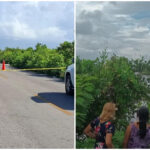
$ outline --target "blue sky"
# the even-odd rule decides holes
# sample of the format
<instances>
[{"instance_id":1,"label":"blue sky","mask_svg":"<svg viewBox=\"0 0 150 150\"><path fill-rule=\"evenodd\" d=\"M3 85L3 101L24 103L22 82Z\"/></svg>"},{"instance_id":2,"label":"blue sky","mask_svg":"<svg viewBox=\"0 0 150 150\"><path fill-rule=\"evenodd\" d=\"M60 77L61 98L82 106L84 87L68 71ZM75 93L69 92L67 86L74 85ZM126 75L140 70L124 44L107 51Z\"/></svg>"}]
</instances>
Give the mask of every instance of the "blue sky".
<instances>
[{"instance_id":1,"label":"blue sky","mask_svg":"<svg viewBox=\"0 0 150 150\"><path fill-rule=\"evenodd\" d=\"M6 47L13 47L13 48L17 47L21 48L34 47L39 42L45 44L50 48L55 48L61 43L65 41L71 41L71 43L74 39L74 3L72 2L52 2L48 1L43 2L39 1L31 1L9 2L0 1L0 49L4 49Z\"/></svg>"},{"instance_id":2,"label":"blue sky","mask_svg":"<svg viewBox=\"0 0 150 150\"><path fill-rule=\"evenodd\" d=\"M120 1L112 2L106 1L104 2L77 2L77 15L76 19L77 23L77 40L76 42L77 50L76 54L84 58L95 59L102 50L107 49L110 54L115 53L120 56L125 56L129 58L138 58L142 56L150 60L150 2L135 2L131 1L125 2L118 2Z\"/></svg>"}]
</instances>

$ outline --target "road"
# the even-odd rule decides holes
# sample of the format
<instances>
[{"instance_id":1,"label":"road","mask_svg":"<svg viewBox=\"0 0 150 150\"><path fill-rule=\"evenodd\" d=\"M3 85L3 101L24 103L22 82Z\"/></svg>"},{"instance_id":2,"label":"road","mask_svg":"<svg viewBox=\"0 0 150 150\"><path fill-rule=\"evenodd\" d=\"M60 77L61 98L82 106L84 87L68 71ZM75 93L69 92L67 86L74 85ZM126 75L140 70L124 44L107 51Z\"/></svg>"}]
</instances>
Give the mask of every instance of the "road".
<instances>
[{"instance_id":1,"label":"road","mask_svg":"<svg viewBox=\"0 0 150 150\"><path fill-rule=\"evenodd\" d=\"M64 83L58 79L54 78L46 77L46 76L27 71L14 71L16 72L8 71L0 71L0 148L74 148L74 100L73 96L66 96L64 88ZM9 65L6 65L6 69L11 69ZM1 64L0 67L1 70Z\"/></svg>"}]
</instances>

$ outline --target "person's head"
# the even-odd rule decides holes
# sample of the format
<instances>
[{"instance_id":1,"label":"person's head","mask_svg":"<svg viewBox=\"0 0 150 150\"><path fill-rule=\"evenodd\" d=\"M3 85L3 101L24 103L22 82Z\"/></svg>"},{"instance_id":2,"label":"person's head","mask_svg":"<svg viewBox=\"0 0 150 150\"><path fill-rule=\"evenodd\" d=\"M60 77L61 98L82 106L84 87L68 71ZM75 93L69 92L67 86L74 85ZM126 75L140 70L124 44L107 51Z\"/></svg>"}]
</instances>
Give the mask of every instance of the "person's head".
<instances>
[{"instance_id":1,"label":"person's head","mask_svg":"<svg viewBox=\"0 0 150 150\"><path fill-rule=\"evenodd\" d=\"M106 103L103 107L102 113L100 115L100 119L104 120L105 121L110 120L114 120L115 118L115 113L117 109L116 106L116 104L111 102L107 102L109 103Z\"/></svg>"},{"instance_id":2,"label":"person's head","mask_svg":"<svg viewBox=\"0 0 150 150\"><path fill-rule=\"evenodd\" d=\"M149 119L149 111L147 107L143 106L138 110L137 115L139 119L139 134L141 138L144 138L146 134L146 125Z\"/></svg>"}]
</instances>

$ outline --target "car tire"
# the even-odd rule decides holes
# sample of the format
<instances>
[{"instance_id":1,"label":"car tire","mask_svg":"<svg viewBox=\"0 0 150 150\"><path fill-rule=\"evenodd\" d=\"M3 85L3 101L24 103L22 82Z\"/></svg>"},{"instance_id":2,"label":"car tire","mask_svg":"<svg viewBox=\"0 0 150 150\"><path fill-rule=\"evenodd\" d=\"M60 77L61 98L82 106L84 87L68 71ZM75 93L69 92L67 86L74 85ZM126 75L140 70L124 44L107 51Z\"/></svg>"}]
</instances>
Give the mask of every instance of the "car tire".
<instances>
[{"instance_id":1,"label":"car tire","mask_svg":"<svg viewBox=\"0 0 150 150\"><path fill-rule=\"evenodd\" d=\"M66 78L65 86L66 94L69 95L73 95L73 85L72 84L70 75L67 75Z\"/></svg>"}]
</instances>

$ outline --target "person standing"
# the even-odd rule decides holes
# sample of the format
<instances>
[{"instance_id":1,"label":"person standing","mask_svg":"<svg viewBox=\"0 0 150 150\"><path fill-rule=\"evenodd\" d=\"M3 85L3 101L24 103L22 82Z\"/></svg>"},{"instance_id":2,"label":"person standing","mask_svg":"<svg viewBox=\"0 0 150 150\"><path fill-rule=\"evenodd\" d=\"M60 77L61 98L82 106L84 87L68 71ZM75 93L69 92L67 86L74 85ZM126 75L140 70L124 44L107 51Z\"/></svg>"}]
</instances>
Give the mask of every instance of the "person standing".
<instances>
[{"instance_id":1,"label":"person standing","mask_svg":"<svg viewBox=\"0 0 150 150\"><path fill-rule=\"evenodd\" d=\"M123 144L123 148L150 148L150 125L148 124L149 116L149 111L147 107L143 106L138 110L137 115L138 118L137 121L131 124L127 127L125 135Z\"/></svg>"},{"instance_id":2,"label":"person standing","mask_svg":"<svg viewBox=\"0 0 150 150\"><path fill-rule=\"evenodd\" d=\"M112 122L115 118L115 113L117 109L115 104L111 102L104 104L104 106L101 115L92 121L84 130L84 134L85 134L90 137L96 139L95 146L93 147L97 149L108 148L113 148L112 138L113 134L114 136L115 128Z\"/></svg>"}]
</instances>

